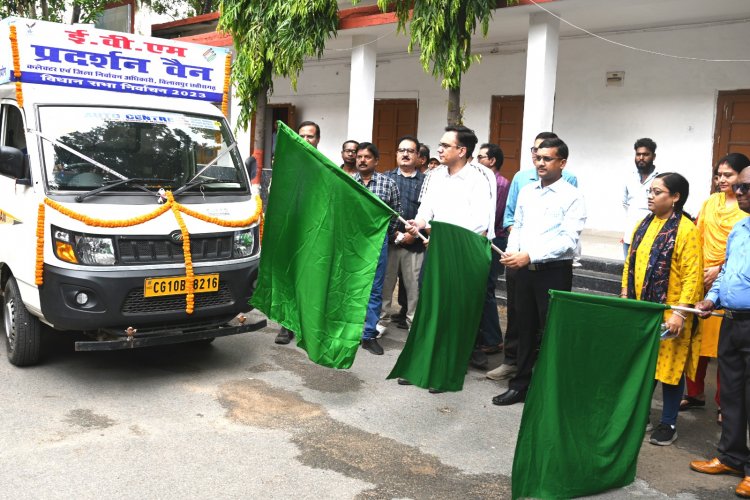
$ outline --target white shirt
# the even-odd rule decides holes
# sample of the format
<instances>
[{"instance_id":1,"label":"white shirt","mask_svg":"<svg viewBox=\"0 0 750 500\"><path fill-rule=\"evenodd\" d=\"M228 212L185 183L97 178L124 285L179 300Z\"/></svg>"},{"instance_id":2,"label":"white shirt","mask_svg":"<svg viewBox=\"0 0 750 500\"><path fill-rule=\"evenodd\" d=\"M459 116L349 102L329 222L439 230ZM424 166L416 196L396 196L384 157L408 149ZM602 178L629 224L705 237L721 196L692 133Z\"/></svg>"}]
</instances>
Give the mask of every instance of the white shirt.
<instances>
[{"instance_id":1,"label":"white shirt","mask_svg":"<svg viewBox=\"0 0 750 500\"><path fill-rule=\"evenodd\" d=\"M450 175L447 166L441 165L432 170L424 181L423 192L419 209L415 219L421 219L427 222L427 228L431 220L450 223L467 229L479 234L486 232L489 239L494 238L494 223L496 199L496 181L493 173L485 167L468 163L455 175Z\"/></svg>"},{"instance_id":2,"label":"white shirt","mask_svg":"<svg viewBox=\"0 0 750 500\"><path fill-rule=\"evenodd\" d=\"M647 205L648 199L648 191L655 176L660 173L656 169L641 183L640 174L637 170L629 174L624 183L623 198L623 206L626 211L626 222L623 240L624 244L630 244L633 233L636 227L650 212Z\"/></svg>"},{"instance_id":3,"label":"white shirt","mask_svg":"<svg viewBox=\"0 0 750 500\"><path fill-rule=\"evenodd\" d=\"M586 211L583 196L579 190L562 178L547 187L542 187L540 181L524 186L519 193L514 219L514 225L509 237L507 252L528 252L532 264L558 260L573 259L576 255L576 250L586 219Z\"/></svg>"}]
</instances>

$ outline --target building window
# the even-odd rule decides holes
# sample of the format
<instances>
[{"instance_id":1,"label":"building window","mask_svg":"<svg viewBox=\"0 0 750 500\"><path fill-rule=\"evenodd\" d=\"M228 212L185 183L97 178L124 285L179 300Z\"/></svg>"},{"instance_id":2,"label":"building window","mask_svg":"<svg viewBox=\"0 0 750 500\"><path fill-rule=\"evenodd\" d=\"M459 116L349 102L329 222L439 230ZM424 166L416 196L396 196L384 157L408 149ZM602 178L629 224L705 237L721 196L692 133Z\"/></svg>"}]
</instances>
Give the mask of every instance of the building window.
<instances>
[{"instance_id":1,"label":"building window","mask_svg":"<svg viewBox=\"0 0 750 500\"><path fill-rule=\"evenodd\" d=\"M134 27L135 0L125 0L115 3L107 4L103 13L94 23L96 28L129 33L134 33Z\"/></svg>"}]
</instances>

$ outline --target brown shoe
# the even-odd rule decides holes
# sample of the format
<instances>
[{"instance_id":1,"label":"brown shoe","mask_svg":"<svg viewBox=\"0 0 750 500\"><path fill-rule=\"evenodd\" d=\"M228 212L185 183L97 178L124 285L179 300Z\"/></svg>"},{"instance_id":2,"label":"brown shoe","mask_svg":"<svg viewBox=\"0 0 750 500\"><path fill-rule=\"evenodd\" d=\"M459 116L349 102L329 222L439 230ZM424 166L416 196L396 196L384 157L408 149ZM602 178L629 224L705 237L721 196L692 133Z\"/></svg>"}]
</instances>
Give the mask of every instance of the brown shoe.
<instances>
[{"instance_id":1,"label":"brown shoe","mask_svg":"<svg viewBox=\"0 0 750 500\"><path fill-rule=\"evenodd\" d=\"M738 485L735 490L736 494L741 497L750 498L750 476L745 476L741 482Z\"/></svg>"},{"instance_id":2,"label":"brown shoe","mask_svg":"<svg viewBox=\"0 0 750 500\"><path fill-rule=\"evenodd\" d=\"M695 471L702 473L715 475L722 474L729 474L743 476L743 472L728 466L720 462L719 458L714 458L708 461L692 461L690 464L690 468ZM748 479L747 487L750 494L750 478L745 478Z\"/></svg>"}]
</instances>

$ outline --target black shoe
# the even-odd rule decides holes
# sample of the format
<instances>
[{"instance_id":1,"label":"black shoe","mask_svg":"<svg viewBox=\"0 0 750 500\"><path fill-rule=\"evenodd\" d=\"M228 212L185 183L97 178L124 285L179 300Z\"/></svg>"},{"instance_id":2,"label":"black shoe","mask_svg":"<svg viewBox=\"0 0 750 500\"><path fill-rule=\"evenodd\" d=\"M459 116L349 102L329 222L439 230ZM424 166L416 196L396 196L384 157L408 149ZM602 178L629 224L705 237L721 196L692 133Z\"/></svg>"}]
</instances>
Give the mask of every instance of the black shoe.
<instances>
[{"instance_id":1,"label":"black shoe","mask_svg":"<svg viewBox=\"0 0 750 500\"><path fill-rule=\"evenodd\" d=\"M291 331L284 327L282 327L280 331L277 335L274 342L277 344L283 344L281 345L289 344L295 336L294 332Z\"/></svg>"},{"instance_id":2,"label":"black shoe","mask_svg":"<svg viewBox=\"0 0 750 500\"><path fill-rule=\"evenodd\" d=\"M400 320L397 323L397 327L401 329L407 329L409 328L407 322L405 318Z\"/></svg>"},{"instance_id":3,"label":"black shoe","mask_svg":"<svg viewBox=\"0 0 750 500\"><path fill-rule=\"evenodd\" d=\"M398 378L397 381L398 385L413 385L411 382L406 379L402 378Z\"/></svg>"},{"instance_id":4,"label":"black shoe","mask_svg":"<svg viewBox=\"0 0 750 500\"><path fill-rule=\"evenodd\" d=\"M405 320L406 316L405 317L405 313L400 312L398 313L392 314L390 317L390 321L396 323L400 322Z\"/></svg>"},{"instance_id":5,"label":"black shoe","mask_svg":"<svg viewBox=\"0 0 750 500\"><path fill-rule=\"evenodd\" d=\"M373 338L374 339L363 339L361 343L362 347L373 354L378 355L383 355L384 351L382 347L378 344L377 340Z\"/></svg>"},{"instance_id":6,"label":"black shoe","mask_svg":"<svg viewBox=\"0 0 750 500\"><path fill-rule=\"evenodd\" d=\"M480 349L476 349L471 353L471 357L469 363L473 367L482 370L488 370L488 358L486 354Z\"/></svg>"},{"instance_id":7,"label":"black shoe","mask_svg":"<svg viewBox=\"0 0 750 500\"><path fill-rule=\"evenodd\" d=\"M518 391L513 389L509 389L505 393L495 396L492 400L492 404L502 406L517 404L516 403L525 401L526 393L525 391Z\"/></svg>"},{"instance_id":8,"label":"black shoe","mask_svg":"<svg viewBox=\"0 0 750 500\"><path fill-rule=\"evenodd\" d=\"M428 391L431 394L440 394L446 392L444 391L432 388L429 388Z\"/></svg>"}]
</instances>

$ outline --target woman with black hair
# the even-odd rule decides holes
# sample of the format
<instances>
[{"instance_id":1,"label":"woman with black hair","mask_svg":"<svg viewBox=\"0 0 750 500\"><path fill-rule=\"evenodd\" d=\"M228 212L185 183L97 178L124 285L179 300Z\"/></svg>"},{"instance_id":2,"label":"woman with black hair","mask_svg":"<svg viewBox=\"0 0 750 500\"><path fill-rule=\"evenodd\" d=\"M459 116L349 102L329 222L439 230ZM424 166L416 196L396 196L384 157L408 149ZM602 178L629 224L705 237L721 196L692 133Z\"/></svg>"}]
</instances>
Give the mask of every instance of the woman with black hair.
<instances>
[{"instance_id":1,"label":"woman with black hair","mask_svg":"<svg viewBox=\"0 0 750 500\"><path fill-rule=\"evenodd\" d=\"M703 298L703 279L702 250L699 233L689 215L682 210L689 194L689 183L682 175L675 173L664 173L656 176L651 185L648 196L648 207L651 213L642 220L635 230L623 273L621 297L660 303L690 307ZM664 314L670 337L675 336L660 343L655 379L662 382L663 396L663 410L659 425L654 430L650 438L650 443L664 446L669 445L677 438L676 423L680 403L684 389L684 373L694 378L698 361L700 346L700 333L695 327L697 323L693 315L667 309Z\"/></svg>"}]
</instances>

